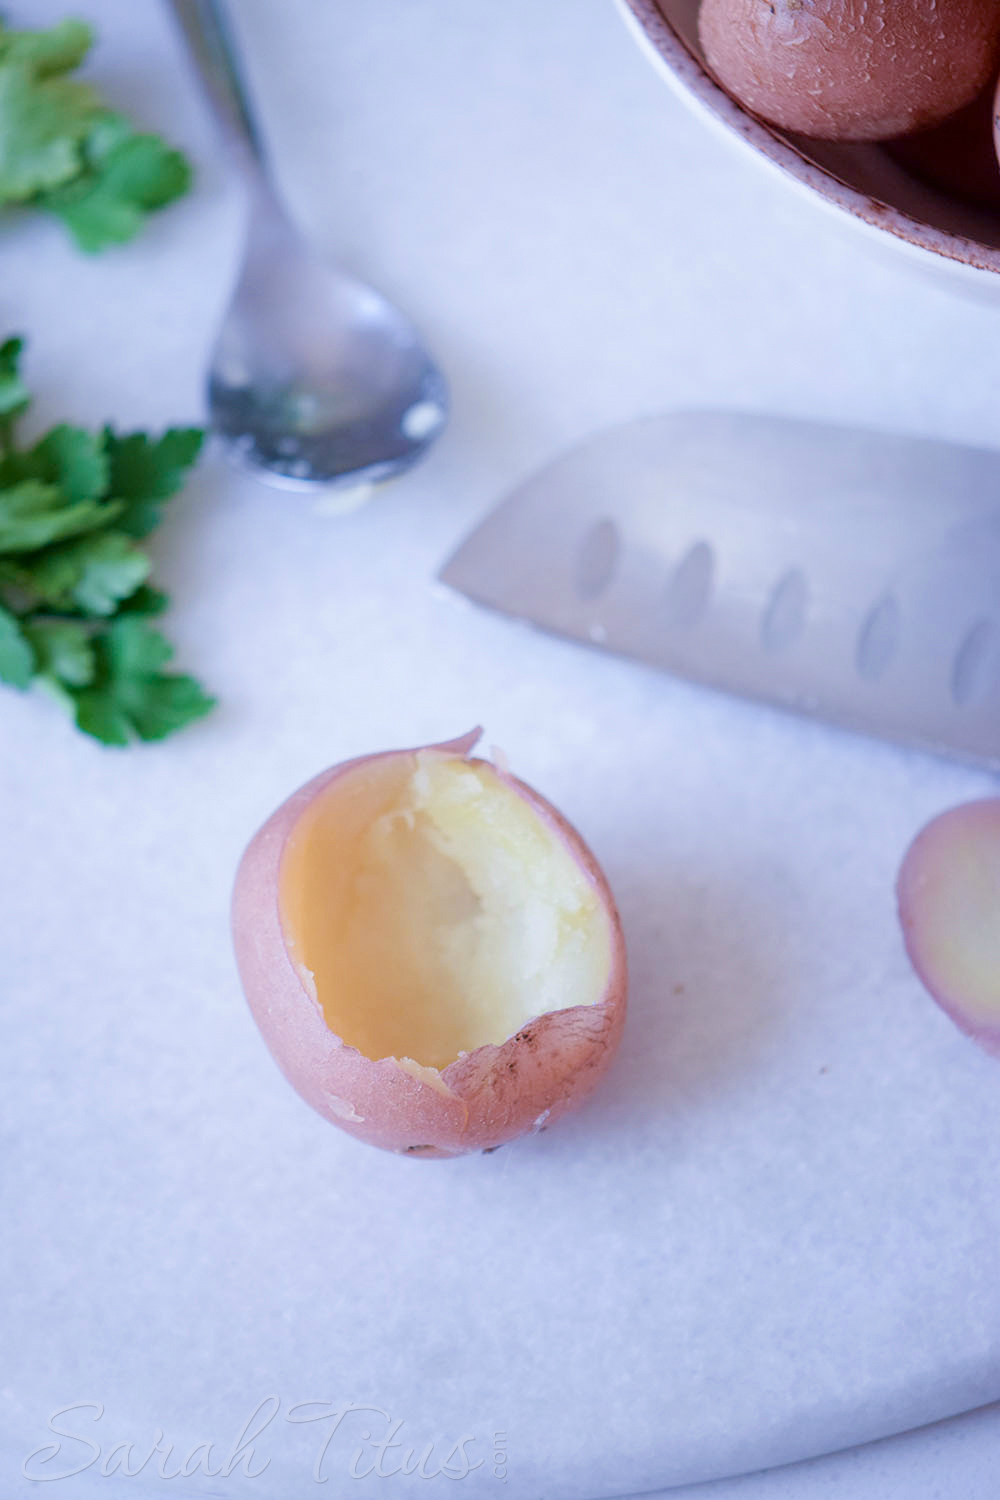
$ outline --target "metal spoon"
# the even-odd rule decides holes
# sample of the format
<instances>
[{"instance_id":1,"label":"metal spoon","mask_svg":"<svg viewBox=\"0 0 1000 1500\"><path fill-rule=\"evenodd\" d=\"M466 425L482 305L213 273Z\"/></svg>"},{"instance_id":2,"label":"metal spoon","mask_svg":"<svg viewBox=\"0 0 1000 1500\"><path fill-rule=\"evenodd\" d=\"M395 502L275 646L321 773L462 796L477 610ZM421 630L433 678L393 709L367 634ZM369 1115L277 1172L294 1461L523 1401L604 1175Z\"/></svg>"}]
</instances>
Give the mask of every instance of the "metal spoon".
<instances>
[{"instance_id":1,"label":"metal spoon","mask_svg":"<svg viewBox=\"0 0 1000 1500\"><path fill-rule=\"evenodd\" d=\"M347 273L320 260L293 226L274 188L221 0L168 0L183 31L213 113L249 189L250 209L246 250L236 289L220 330L207 383L211 423L237 461L278 486L301 489L385 479L411 466L441 432L448 409L447 385L409 321L377 292Z\"/></svg>"}]
</instances>

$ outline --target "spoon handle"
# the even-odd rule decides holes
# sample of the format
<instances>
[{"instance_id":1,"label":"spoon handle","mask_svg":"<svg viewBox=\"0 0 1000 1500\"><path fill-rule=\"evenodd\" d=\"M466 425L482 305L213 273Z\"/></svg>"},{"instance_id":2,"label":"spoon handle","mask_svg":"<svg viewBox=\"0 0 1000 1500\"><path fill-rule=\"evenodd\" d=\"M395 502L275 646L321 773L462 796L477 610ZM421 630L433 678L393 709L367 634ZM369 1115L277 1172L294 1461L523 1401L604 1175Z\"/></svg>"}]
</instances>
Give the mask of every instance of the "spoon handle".
<instances>
[{"instance_id":1,"label":"spoon handle","mask_svg":"<svg viewBox=\"0 0 1000 1500\"><path fill-rule=\"evenodd\" d=\"M192 59L199 73L204 92L227 144L243 165L257 175L262 175L266 167L266 156L261 135L251 104L241 65L223 0L168 0L185 38Z\"/></svg>"}]
</instances>

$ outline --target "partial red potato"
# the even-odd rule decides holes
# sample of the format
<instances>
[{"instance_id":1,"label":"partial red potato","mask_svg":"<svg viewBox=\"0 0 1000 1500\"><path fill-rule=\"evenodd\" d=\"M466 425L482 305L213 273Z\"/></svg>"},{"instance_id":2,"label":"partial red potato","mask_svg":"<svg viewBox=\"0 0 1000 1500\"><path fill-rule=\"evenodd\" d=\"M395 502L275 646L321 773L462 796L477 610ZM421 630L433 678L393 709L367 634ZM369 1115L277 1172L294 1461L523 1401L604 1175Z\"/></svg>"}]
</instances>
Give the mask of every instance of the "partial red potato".
<instances>
[{"instance_id":1,"label":"partial red potato","mask_svg":"<svg viewBox=\"0 0 1000 1500\"><path fill-rule=\"evenodd\" d=\"M904 858L897 886L900 919L907 952L920 979L956 1024L989 1051L1000 1057L1000 797L964 804L937 817L917 836Z\"/></svg>"},{"instance_id":2,"label":"partial red potato","mask_svg":"<svg viewBox=\"0 0 1000 1500\"><path fill-rule=\"evenodd\" d=\"M999 163L1000 161L1000 79L998 81L993 98L992 122L994 151Z\"/></svg>"},{"instance_id":3,"label":"partial red potato","mask_svg":"<svg viewBox=\"0 0 1000 1500\"><path fill-rule=\"evenodd\" d=\"M990 80L1000 49L1000 0L702 0L698 29L707 61L723 85L746 107L769 122L796 133L833 140L883 140L932 126L971 102Z\"/></svg>"},{"instance_id":4,"label":"partial red potato","mask_svg":"<svg viewBox=\"0 0 1000 1500\"><path fill-rule=\"evenodd\" d=\"M1000 169L995 148L995 85L993 79L971 104L937 125L887 143L888 153L911 174L941 192L975 206L995 210L1000 209Z\"/></svg>"},{"instance_id":5,"label":"partial red potato","mask_svg":"<svg viewBox=\"0 0 1000 1500\"><path fill-rule=\"evenodd\" d=\"M442 1157L492 1148L552 1123L587 1097L612 1060L625 1022L627 979L624 939L613 895L591 851L555 808L505 769L470 755L480 731L448 744L363 757L324 771L289 798L259 830L242 858L233 892L232 925L238 968L251 1010L275 1060L302 1097L331 1122L370 1144L419 1157Z\"/></svg>"}]
</instances>

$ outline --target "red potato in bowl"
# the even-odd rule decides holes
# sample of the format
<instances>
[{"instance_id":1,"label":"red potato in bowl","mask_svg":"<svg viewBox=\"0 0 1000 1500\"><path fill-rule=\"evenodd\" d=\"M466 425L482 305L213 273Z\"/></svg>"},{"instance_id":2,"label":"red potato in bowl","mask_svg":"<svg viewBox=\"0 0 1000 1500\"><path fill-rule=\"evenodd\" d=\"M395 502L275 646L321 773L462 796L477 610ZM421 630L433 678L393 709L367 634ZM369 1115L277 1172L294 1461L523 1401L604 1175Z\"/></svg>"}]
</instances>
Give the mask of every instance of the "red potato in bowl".
<instances>
[{"instance_id":1,"label":"red potato in bowl","mask_svg":"<svg viewBox=\"0 0 1000 1500\"><path fill-rule=\"evenodd\" d=\"M832 140L883 140L932 126L970 103L990 81L1000 52L1000 0L702 0L698 30L707 61L723 86L747 108L771 123L803 135Z\"/></svg>"},{"instance_id":2,"label":"red potato in bowl","mask_svg":"<svg viewBox=\"0 0 1000 1500\"><path fill-rule=\"evenodd\" d=\"M913 841L902 863L897 886L900 919L907 953L920 979L953 1021L991 1053L1000 1056L1000 798L990 798L959 806L935 818Z\"/></svg>"},{"instance_id":3,"label":"red potato in bowl","mask_svg":"<svg viewBox=\"0 0 1000 1500\"><path fill-rule=\"evenodd\" d=\"M607 880L579 835L548 802L501 767L470 756L480 732L447 744L363 757L329 769L298 790L266 821L245 852L234 884L232 919L237 964L250 1008L278 1065L302 1097L331 1122L372 1145L418 1157L444 1157L496 1147L557 1120L589 1094L613 1058L625 1019L627 972L622 927Z\"/></svg>"},{"instance_id":4,"label":"red potato in bowl","mask_svg":"<svg viewBox=\"0 0 1000 1500\"><path fill-rule=\"evenodd\" d=\"M998 163L1000 163L1000 81L998 81L993 97L992 123L993 143Z\"/></svg>"},{"instance_id":5,"label":"red potato in bowl","mask_svg":"<svg viewBox=\"0 0 1000 1500\"><path fill-rule=\"evenodd\" d=\"M972 103L937 125L891 142L886 148L890 156L910 174L950 198L995 211L1000 207L1000 175L995 147L995 88L992 80Z\"/></svg>"}]
</instances>

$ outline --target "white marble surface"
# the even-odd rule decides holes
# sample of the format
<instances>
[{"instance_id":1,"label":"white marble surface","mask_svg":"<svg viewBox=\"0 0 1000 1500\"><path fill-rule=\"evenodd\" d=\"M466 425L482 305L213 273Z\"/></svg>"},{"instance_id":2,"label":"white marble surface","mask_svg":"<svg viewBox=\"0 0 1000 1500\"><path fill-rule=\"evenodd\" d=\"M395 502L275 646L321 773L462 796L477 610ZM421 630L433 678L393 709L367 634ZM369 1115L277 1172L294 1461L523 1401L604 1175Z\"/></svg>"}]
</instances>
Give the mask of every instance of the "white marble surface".
<instances>
[{"instance_id":1,"label":"white marble surface","mask_svg":"<svg viewBox=\"0 0 1000 1500\"><path fill-rule=\"evenodd\" d=\"M950 1500L958 1495L964 1500L994 1500L996 1492L996 1456L1000 1432L1000 1407L993 1406L883 1441L798 1464L722 1481L657 1492L674 1500Z\"/></svg>"},{"instance_id":2,"label":"white marble surface","mask_svg":"<svg viewBox=\"0 0 1000 1500\"><path fill-rule=\"evenodd\" d=\"M103 1451L130 1440L140 1455L160 1428L182 1457L202 1440L225 1449L260 1400L274 1392L282 1407L257 1444L260 1477L164 1482L145 1470L149 1493L307 1495L321 1430L285 1420L297 1401L375 1403L442 1459L461 1434L473 1434L463 1494L608 1497L788 1462L941 1418L999 1397L1000 1073L933 1009L908 970L895 927L891 882L906 842L930 814L992 786L986 776L741 705L486 617L433 589L434 569L507 484L597 426L677 405L733 405L996 443L1000 312L961 301L865 249L687 115L638 53L607 0L237 1L239 26L290 202L316 240L403 303L426 331L454 384L454 420L431 460L354 516L332 522L207 460L155 542L180 657L222 700L213 718L162 746L110 754L76 736L46 704L0 694L2 881L5 1334L0 1355L0 1429L12 1496L37 1492L17 1471L58 1407L96 1401L70 1420ZM631 1021L618 1067L593 1104L557 1130L492 1156L430 1166L368 1152L313 1117L279 1078L238 993L225 930L229 883L242 843L281 797L324 764L364 750L442 738L476 723L579 825L605 864L625 914L635 975ZM37 424L59 419L159 425L199 415L201 370L238 251L240 209L165 17L152 0L88 0L103 37L91 71L112 97L187 146L200 165L199 190L132 247L89 263L72 254L57 226L13 218L0 226L0 326L28 334ZM697 1491L708 1500L982 1496L996 1415L987 1413L856 1453ZM363 1423L354 1415L330 1445L329 1493L427 1491L419 1481L347 1481ZM55 0L13 1L13 20L56 18ZM113 1493L94 1465L58 1494ZM494 1476L495 1433L506 1432L507 1480ZM56 1464L80 1464L85 1448L67 1438Z\"/></svg>"}]
</instances>

